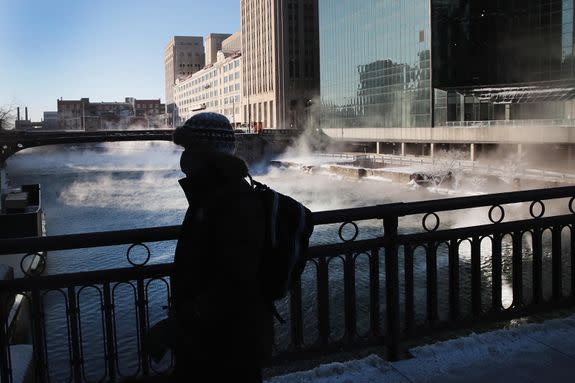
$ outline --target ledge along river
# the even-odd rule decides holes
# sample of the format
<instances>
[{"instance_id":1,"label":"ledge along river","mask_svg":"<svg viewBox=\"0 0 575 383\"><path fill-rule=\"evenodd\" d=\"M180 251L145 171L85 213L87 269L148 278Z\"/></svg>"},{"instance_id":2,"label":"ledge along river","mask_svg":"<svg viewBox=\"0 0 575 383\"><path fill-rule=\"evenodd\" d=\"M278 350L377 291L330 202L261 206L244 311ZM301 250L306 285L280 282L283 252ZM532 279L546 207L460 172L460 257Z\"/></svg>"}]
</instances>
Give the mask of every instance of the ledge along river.
<instances>
[{"instance_id":1,"label":"ledge along river","mask_svg":"<svg viewBox=\"0 0 575 383\"><path fill-rule=\"evenodd\" d=\"M136 142L44 147L25 150L10 158L7 164L7 173L12 185L39 183L42 187L42 199L48 235L109 231L181 224L187 206L186 199L177 181L184 176L179 169L180 148L168 142ZM349 180L323 172L310 173L302 170L268 167L260 164L250 169L254 178L302 202L313 211L317 211L432 199L446 198L426 190L374 179ZM101 313L101 286L77 287L84 380L98 382L106 373L105 338L102 334L103 320ZM137 320L135 306L136 284L121 283L112 286L116 326L117 367L119 376L127 376L137 373L141 367L137 362ZM66 291L53 290L43 293L45 312L50 381L69 381L72 376L68 341L69 328L65 319ZM55 274L125 267L131 267L126 256L127 245L103 248L53 252L48 253L46 274ZM343 335L343 261L337 257L329 262L330 314L332 338L337 339ZM303 275L304 341L310 345L317 337L317 312L315 268L309 263ZM369 293L368 256L358 255L356 261L357 326L359 334L367 333L369 326ZM415 251L415 299L417 320L422 321L426 311L426 263L423 248ZM165 316L167 283L155 279L148 284L149 323L153 324ZM476 210L441 214L441 229L489 223L485 208ZM447 245L438 249L439 306L440 318L446 318L448 307ZM467 240L460 247L462 311L470 309L470 246ZM506 307L511 304L511 238L503 242L503 302ZM171 262L176 241L150 244L152 254L149 264ZM311 244L339 243L339 224L316 227ZM491 295L489 279L491 274L490 242L482 241L482 264L485 302L489 302ZM374 220L359 222L359 240L382 235L382 222ZM400 233L421 231L421 217L400 218ZM289 343L289 325L276 325L279 350ZM550 275L550 234L544 237L544 278ZM385 319L384 256L380 258L381 314ZM527 211L530 204L509 206L505 216L513 215L513 210ZM564 286L570 286L570 264L564 274ZM531 240L524 239L524 254L528 259ZM524 267L524 282L529 284L530 268ZM400 280L403 281L403 260L400 252ZM278 309L288 317L286 305L282 304ZM135 258L142 257L142 250L135 250ZM545 297L550 294L550 285L544 288ZM317 158L309 161L327 161Z\"/></svg>"}]
</instances>

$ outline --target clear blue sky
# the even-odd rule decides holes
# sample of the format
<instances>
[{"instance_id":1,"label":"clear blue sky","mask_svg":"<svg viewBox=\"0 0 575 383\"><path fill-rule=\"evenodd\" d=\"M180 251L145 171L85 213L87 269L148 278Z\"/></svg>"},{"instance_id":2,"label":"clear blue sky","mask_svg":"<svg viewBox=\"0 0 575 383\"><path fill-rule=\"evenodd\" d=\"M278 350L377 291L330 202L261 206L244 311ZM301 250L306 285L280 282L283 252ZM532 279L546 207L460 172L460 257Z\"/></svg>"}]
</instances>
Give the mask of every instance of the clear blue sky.
<instances>
[{"instance_id":1,"label":"clear blue sky","mask_svg":"<svg viewBox=\"0 0 575 383\"><path fill-rule=\"evenodd\" d=\"M149 98L161 98L164 103L164 48L173 35L189 35L204 36L208 33L232 33L240 29L240 0L155 0L0 0L0 105L11 104L18 106L28 106L31 119L40 120L43 112L55 110L57 98L72 99L88 97L93 101L122 101L124 97Z\"/></svg>"}]
</instances>

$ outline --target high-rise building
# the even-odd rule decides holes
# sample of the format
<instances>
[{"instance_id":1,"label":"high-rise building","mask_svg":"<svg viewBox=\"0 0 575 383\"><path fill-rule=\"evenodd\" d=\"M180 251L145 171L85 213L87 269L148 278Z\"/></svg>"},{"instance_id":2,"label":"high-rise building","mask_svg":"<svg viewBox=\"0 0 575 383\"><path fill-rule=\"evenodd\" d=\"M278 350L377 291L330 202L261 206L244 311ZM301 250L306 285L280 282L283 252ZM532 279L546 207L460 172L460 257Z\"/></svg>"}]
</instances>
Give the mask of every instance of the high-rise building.
<instances>
[{"instance_id":1,"label":"high-rise building","mask_svg":"<svg viewBox=\"0 0 575 383\"><path fill-rule=\"evenodd\" d=\"M173 95L175 82L180 77L185 77L191 75L204 67L205 63L205 56L203 40L202 36L174 36L168 43L165 49L165 94L167 113L169 115L173 114L173 109L174 99ZM172 125L170 118L167 122L168 125Z\"/></svg>"},{"instance_id":2,"label":"high-rise building","mask_svg":"<svg viewBox=\"0 0 575 383\"><path fill-rule=\"evenodd\" d=\"M217 60L217 52L222 50L222 42L232 35L230 34L225 34L209 33L205 38L205 66L215 63Z\"/></svg>"},{"instance_id":3,"label":"high-rise building","mask_svg":"<svg viewBox=\"0 0 575 383\"><path fill-rule=\"evenodd\" d=\"M226 54L241 53L242 49L241 32L239 31L233 34L222 42L221 50Z\"/></svg>"},{"instance_id":4,"label":"high-rise building","mask_svg":"<svg viewBox=\"0 0 575 383\"><path fill-rule=\"evenodd\" d=\"M321 120L324 127L341 130L351 128L375 128L369 134L376 138L377 128L398 128L443 126L455 121L546 119L574 119L575 81L573 54L573 0L353 0L319 0L319 18L321 57Z\"/></svg>"},{"instance_id":5,"label":"high-rise building","mask_svg":"<svg viewBox=\"0 0 575 383\"><path fill-rule=\"evenodd\" d=\"M241 0L241 30L243 63L242 68L243 85L242 98L243 119L256 126L266 128L303 128L310 111L310 106L319 92L319 50L318 25L318 9L317 0Z\"/></svg>"},{"instance_id":6,"label":"high-rise building","mask_svg":"<svg viewBox=\"0 0 575 383\"><path fill-rule=\"evenodd\" d=\"M479 2L468 0L442 0L433 2L431 21L433 32L433 87L448 90L447 119L453 121L547 119L575 118L573 107L575 79L573 53L573 0L483 0Z\"/></svg>"}]
</instances>

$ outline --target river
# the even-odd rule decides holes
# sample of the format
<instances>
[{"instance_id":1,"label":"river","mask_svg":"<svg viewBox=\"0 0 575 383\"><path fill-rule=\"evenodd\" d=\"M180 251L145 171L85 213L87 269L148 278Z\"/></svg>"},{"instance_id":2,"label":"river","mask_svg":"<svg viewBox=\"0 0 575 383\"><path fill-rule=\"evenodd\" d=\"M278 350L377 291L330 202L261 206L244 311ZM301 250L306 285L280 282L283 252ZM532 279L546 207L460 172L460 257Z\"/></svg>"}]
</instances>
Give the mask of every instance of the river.
<instances>
[{"instance_id":1,"label":"river","mask_svg":"<svg viewBox=\"0 0 575 383\"><path fill-rule=\"evenodd\" d=\"M36 183L42 184L42 199L48 235L79 233L174 225L181 223L188 203L177 181L184 176L179 169L180 148L168 142L136 142L44 147L25 150L9 159L6 170L13 185ZM302 202L313 211L317 211L440 198L437 194L379 180L351 180L327 174L311 174L301 170L270 168L261 164L250 169L254 178ZM88 341L83 342L86 380L98 380L105 366L101 356L104 342L101 336L101 317L91 314L99 311L100 298L98 289L88 287L80 290L81 330ZM125 246L49 253L46 273L53 274L130 266L125 255ZM45 294L48 349L51 359L51 376L54 381L67 380L71 373L67 367L67 343L58 340L67 334L66 323L61 320L61 312L65 311L66 299L60 291ZM130 375L140 368L132 362L138 350L133 341L137 335L133 310L134 288L129 284L120 284L114 290L115 305L121 312L117 314L119 360L118 367L123 375ZM342 336L343 326L341 261L330 264L330 294L333 337ZM358 292L359 332L367 330L368 275L360 272L356 275ZM415 271L417 316L423 319L425 311L425 257L416 257ZM166 297L166 286L157 281L150 288L150 324L164 317L162 305ZM314 270L306 269L303 279L305 317L313 317L316 308ZM440 312L443 317L447 310L447 264L446 249L440 249L438 259ZM173 260L174 241L152 245L151 263L164 263ZM480 220L474 212L444 216L441 221L449 227L487 222L486 217ZM338 241L337 227L317 227L311 243L332 243ZM373 221L360 224L360 238L381 234L381 222ZM402 231L421 230L421 218L401 220ZM305 320L305 341L312 342L317 334L314 321ZM508 240L504 245L504 273L509 276L511 247ZM511 303L510 282L504 283L504 306ZM357 257L357 270L367 270L367 258ZM288 331L285 327L278 331L281 344L287 342ZM489 275L491 264L487 256L482 263L482 269ZM462 275L462 291L468 291L468 278ZM469 259L469 249L462 248L462 260ZM468 299L462 305L469 307Z\"/></svg>"}]
</instances>

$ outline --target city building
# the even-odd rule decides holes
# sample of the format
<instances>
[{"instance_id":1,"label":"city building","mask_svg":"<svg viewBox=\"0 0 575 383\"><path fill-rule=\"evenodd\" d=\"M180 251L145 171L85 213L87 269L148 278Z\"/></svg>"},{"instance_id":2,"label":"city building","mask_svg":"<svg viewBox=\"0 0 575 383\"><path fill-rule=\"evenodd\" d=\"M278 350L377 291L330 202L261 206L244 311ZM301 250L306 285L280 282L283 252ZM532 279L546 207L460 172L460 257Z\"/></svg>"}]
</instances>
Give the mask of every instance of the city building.
<instances>
[{"instance_id":1,"label":"city building","mask_svg":"<svg viewBox=\"0 0 575 383\"><path fill-rule=\"evenodd\" d=\"M225 115L234 126L242 125L247 121L242 118L241 109L241 77L242 55L238 53L228 54L218 51L216 62L193 74L186 78L177 79L174 91L175 111L176 118L174 121L177 126L195 114L202 112L215 112Z\"/></svg>"},{"instance_id":2,"label":"city building","mask_svg":"<svg viewBox=\"0 0 575 383\"><path fill-rule=\"evenodd\" d=\"M241 45L243 62L242 67L243 86L242 97L242 118L250 124L264 128L303 128L310 115L311 106L319 93L319 48L318 25L318 7L317 0L240 0L241 16L241 31L242 41Z\"/></svg>"},{"instance_id":3,"label":"city building","mask_svg":"<svg viewBox=\"0 0 575 383\"><path fill-rule=\"evenodd\" d=\"M433 66L433 87L448 91L447 121L554 119L574 119L575 81L573 51L573 0L472 1L468 0L443 0L432 2Z\"/></svg>"},{"instance_id":4,"label":"city building","mask_svg":"<svg viewBox=\"0 0 575 383\"><path fill-rule=\"evenodd\" d=\"M118 130L130 128L150 129L163 127L165 119L165 105L161 103L160 99L140 100L129 97L123 102L90 102L89 98L82 98L79 100L67 100L59 99L57 102L57 109L59 124L59 129L70 130Z\"/></svg>"},{"instance_id":5,"label":"city building","mask_svg":"<svg viewBox=\"0 0 575 383\"><path fill-rule=\"evenodd\" d=\"M231 34L223 34L209 33L205 38L205 66L215 63L217 60L217 52L222 50L222 42L231 36Z\"/></svg>"},{"instance_id":6,"label":"city building","mask_svg":"<svg viewBox=\"0 0 575 383\"><path fill-rule=\"evenodd\" d=\"M431 137L444 137L444 141L472 142L470 131L457 137L446 131L407 133L406 128L454 127L472 125L511 126L512 122L530 120L562 121L574 119L575 81L573 57L573 0L402 0L359 0L353 1L319 0L321 126L331 136L366 141L391 140L399 142L401 134L414 142L424 142ZM483 141L498 141L495 137L483 137ZM537 126L544 127L552 122L542 122ZM400 128L404 130L384 129L379 128Z\"/></svg>"},{"instance_id":7,"label":"city building","mask_svg":"<svg viewBox=\"0 0 575 383\"><path fill-rule=\"evenodd\" d=\"M172 116L174 112L173 110L174 102L173 93L176 80L180 77L187 77L201 69L205 66L205 55L203 39L201 36L173 36L166 46L164 55L165 69L165 93L166 111L168 116ZM172 127L172 117L168 117L166 123Z\"/></svg>"},{"instance_id":8,"label":"city building","mask_svg":"<svg viewBox=\"0 0 575 383\"><path fill-rule=\"evenodd\" d=\"M221 49L225 54L240 53L241 53L242 49L242 45L241 32L239 31L227 38L223 41L222 42Z\"/></svg>"},{"instance_id":9,"label":"city building","mask_svg":"<svg viewBox=\"0 0 575 383\"><path fill-rule=\"evenodd\" d=\"M47 111L43 112L43 122L42 129L45 130L55 130L59 129L59 123L58 112L56 111Z\"/></svg>"}]
</instances>

